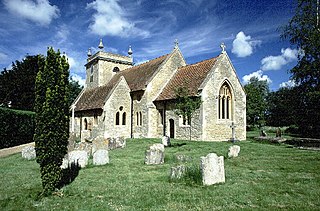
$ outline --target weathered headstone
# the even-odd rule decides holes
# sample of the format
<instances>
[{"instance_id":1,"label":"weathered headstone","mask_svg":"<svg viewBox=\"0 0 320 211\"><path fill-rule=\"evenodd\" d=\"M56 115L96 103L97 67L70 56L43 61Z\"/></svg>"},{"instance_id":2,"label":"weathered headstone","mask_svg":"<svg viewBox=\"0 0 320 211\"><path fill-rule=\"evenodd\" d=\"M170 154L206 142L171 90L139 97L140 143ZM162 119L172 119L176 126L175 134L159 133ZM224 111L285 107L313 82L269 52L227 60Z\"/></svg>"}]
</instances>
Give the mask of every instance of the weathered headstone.
<instances>
[{"instance_id":1,"label":"weathered headstone","mask_svg":"<svg viewBox=\"0 0 320 211\"><path fill-rule=\"evenodd\" d=\"M171 145L170 141L170 137L168 136L163 136L162 139L162 144L166 147L167 147Z\"/></svg>"},{"instance_id":2,"label":"weathered headstone","mask_svg":"<svg viewBox=\"0 0 320 211\"><path fill-rule=\"evenodd\" d=\"M234 157L238 157L240 150L240 146L236 145L231 146L229 147L228 156L230 158Z\"/></svg>"},{"instance_id":3,"label":"weathered headstone","mask_svg":"<svg viewBox=\"0 0 320 211\"><path fill-rule=\"evenodd\" d=\"M91 135L91 131L89 130L84 130L82 131L81 132L81 142L85 142L85 141L90 139Z\"/></svg>"},{"instance_id":4,"label":"weathered headstone","mask_svg":"<svg viewBox=\"0 0 320 211\"><path fill-rule=\"evenodd\" d=\"M145 156L145 164L149 165L149 164L153 165L153 164L157 165L158 164L163 164L164 162L164 145L162 144L153 144L147 151L146 149Z\"/></svg>"},{"instance_id":5,"label":"weathered headstone","mask_svg":"<svg viewBox=\"0 0 320 211\"><path fill-rule=\"evenodd\" d=\"M118 137L114 138L110 138L108 139L109 141L108 146L110 150L118 148L124 148L126 145L126 139L125 141L124 137Z\"/></svg>"},{"instance_id":6,"label":"weathered headstone","mask_svg":"<svg viewBox=\"0 0 320 211\"><path fill-rule=\"evenodd\" d=\"M27 146L23 148L21 153L23 158L28 159L26 160L31 160L36 158L36 154L35 147L33 146Z\"/></svg>"},{"instance_id":7,"label":"weathered headstone","mask_svg":"<svg viewBox=\"0 0 320 211\"><path fill-rule=\"evenodd\" d=\"M86 151L82 150L75 150L68 153L68 161L69 165L72 163L78 163L78 165L82 168L86 167L86 166L88 163L88 158L89 160L88 153Z\"/></svg>"},{"instance_id":8,"label":"weathered headstone","mask_svg":"<svg viewBox=\"0 0 320 211\"><path fill-rule=\"evenodd\" d=\"M102 149L100 149L96 151L93 155L93 165L104 165L108 163L109 163L109 157L108 150Z\"/></svg>"},{"instance_id":9,"label":"weathered headstone","mask_svg":"<svg viewBox=\"0 0 320 211\"><path fill-rule=\"evenodd\" d=\"M87 152L89 158L91 156L92 150L92 143L86 142L81 142L77 144L76 143L75 150L82 150Z\"/></svg>"},{"instance_id":10,"label":"weathered headstone","mask_svg":"<svg viewBox=\"0 0 320 211\"><path fill-rule=\"evenodd\" d=\"M282 134L280 127L278 127L276 131L276 136L277 138L281 138Z\"/></svg>"},{"instance_id":11,"label":"weathered headstone","mask_svg":"<svg viewBox=\"0 0 320 211\"><path fill-rule=\"evenodd\" d=\"M67 169L69 165L68 154L66 154L63 159L62 162L61 166L59 167L62 169Z\"/></svg>"},{"instance_id":12,"label":"weathered headstone","mask_svg":"<svg viewBox=\"0 0 320 211\"><path fill-rule=\"evenodd\" d=\"M201 168L202 178L203 185L212 185L218 183L224 183L225 181L224 159L224 157L222 156L218 157L217 154L213 153L209 153L206 157L201 157L201 161L200 164Z\"/></svg>"},{"instance_id":13,"label":"weathered headstone","mask_svg":"<svg viewBox=\"0 0 320 211\"><path fill-rule=\"evenodd\" d=\"M260 135L262 137L266 137L267 135L267 133L263 130L261 130Z\"/></svg>"},{"instance_id":14,"label":"weathered headstone","mask_svg":"<svg viewBox=\"0 0 320 211\"><path fill-rule=\"evenodd\" d=\"M97 150L101 149L106 150L108 150L109 146L108 148L109 143L109 139L103 139L105 138L101 135L102 136L97 136L92 142L92 156Z\"/></svg>"},{"instance_id":15,"label":"weathered headstone","mask_svg":"<svg viewBox=\"0 0 320 211\"><path fill-rule=\"evenodd\" d=\"M170 178L173 179L179 179L184 175L186 171L186 167L184 165L180 165L180 166L171 167Z\"/></svg>"},{"instance_id":16,"label":"weathered headstone","mask_svg":"<svg viewBox=\"0 0 320 211\"><path fill-rule=\"evenodd\" d=\"M192 160L192 157L186 155L180 154L176 154L178 155L175 155L177 161L182 162L187 162Z\"/></svg>"}]
</instances>

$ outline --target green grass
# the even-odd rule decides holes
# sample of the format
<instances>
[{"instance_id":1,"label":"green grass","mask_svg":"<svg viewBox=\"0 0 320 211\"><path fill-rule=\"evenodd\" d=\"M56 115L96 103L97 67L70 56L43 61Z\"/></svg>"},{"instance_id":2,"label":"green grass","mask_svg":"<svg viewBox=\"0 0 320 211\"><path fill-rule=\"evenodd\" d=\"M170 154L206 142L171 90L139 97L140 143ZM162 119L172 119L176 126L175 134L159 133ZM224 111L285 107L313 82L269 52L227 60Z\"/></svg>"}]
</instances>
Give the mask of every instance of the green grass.
<instances>
[{"instance_id":1,"label":"green grass","mask_svg":"<svg viewBox=\"0 0 320 211\"><path fill-rule=\"evenodd\" d=\"M34 161L23 160L19 154L0 159L0 174L1 178L0 189L0 210L237 210L241 209L250 210L276 210L280 209L293 210L319 210L320 204L320 151L309 151L289 148L285 145L272 145L246 141L238 143L241 147L240 157L225 160L226 183L205 187L196 183L192 183L181 180L170 182L169 177L170 167L181 164L175 159L175 154L183 154L193 158L187 165L199 165L200 157L212 152L225 156L231 143L195 142L173 140L175 147L165 148L165 164L157 166L150 166L144 165L144 154L146 147L160 140L152 139L136 139L127 141L127 148L114 150L109 152L111 164L97 167L90 164L88 168L82 169L74 182L60 190L61 196L52 196L36 200L37 196L41 191L41 182L38 164ZM187 145L177 146L182 143Z\"/></svg>"}]
</instances>

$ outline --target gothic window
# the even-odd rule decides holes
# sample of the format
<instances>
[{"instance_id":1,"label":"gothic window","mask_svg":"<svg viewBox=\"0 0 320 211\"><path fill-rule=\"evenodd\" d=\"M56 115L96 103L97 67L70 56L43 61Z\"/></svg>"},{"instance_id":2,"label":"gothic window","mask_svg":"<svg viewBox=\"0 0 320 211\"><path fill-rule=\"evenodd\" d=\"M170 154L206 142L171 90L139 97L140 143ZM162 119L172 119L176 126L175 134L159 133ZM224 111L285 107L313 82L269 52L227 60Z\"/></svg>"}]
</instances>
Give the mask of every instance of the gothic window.
<instances>
[{"instance_id":1,"label":"gothic window","mask_svg":"<svg viewBox=\"0 0 320 211\"><path fill-rule=\"evenodd\" d=\"M126 125L126 113L125 111L122 115L122 125Z\"/></svg>"},{"instance_id":2,"label":"gothic window","mask_svg":"<svg viewBox=\"0 0 320 211\"><path fill-rule=\"evenodd\" d=\"M90 82L93 82L93 65L91 65L90 68Z\"/></svg>"},{"instance_id":3,"label":"gothic window","mask_svg":"<svg viewBox=\"0 0 320 211\"><path fill-rule=\"evenodd\" d=\"M182 126L190 126L191 122L191 118L189 118L186 116L184 116L180 115L179 118L179 124Z\"/></svg>"},{"instance_id":4,"label":"gothic window","mask_svg":"<svg viewBox=\"0 0 320 211\"><path fill-rule=\"evenodd\" d=\"M88 130L88 123L86 117L84 120L84 130Z\"/></svg>"},{"instance_id":5,"label":"gothic window","mask_svg":"<svg viewBox=\"0 0 320 211\"><path fill-rule=\"evenodd\" d=\"M116 125L119 125L120 123L120 114L119 110L116 114Z\"/></svg>"},{"instance_id":6,"label":"gothic window","mask_svg":"<svg viewBox=\"0 0 320 211\"><path fill-rule=\"evenodd\" d=\"M138 127L139 123L139 114L140 113L136 112L136 121L138 123L136 123Z\"/></svg>"},{"instance_id":7,"label":"gothic window","mask_svg":"<svg viewBox=\"0 0 320 211\"><path fill-rule=\"evenodd\" d=\"M225 82L221 87L219 93L218 111L218 115L219 119L231 119L232 111L232 95L231 90L229 85Z\"/></svg>"},{"instance_id":8,"label":"gothic window","mask_svg":"<svg viewBox=\"0 0 320 211\"><path fill-rule=\"evenodd\" d=\"M140 127L142 124L142 112L139 112L140 116Z\"/></svg>"}]
</instances>

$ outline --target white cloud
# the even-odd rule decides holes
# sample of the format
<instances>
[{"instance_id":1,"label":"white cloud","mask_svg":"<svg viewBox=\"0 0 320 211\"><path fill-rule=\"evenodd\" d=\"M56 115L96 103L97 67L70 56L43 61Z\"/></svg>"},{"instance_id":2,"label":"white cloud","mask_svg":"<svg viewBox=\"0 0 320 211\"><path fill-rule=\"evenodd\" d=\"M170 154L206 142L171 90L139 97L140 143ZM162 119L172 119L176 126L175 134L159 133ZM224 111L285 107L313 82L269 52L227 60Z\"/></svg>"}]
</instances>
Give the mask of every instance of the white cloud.
<instances>
[{"instance_id":1,"label":"white cloud","mask_svg":"<svg viewBox=\"0 0 320 211\"><path fill-rule=\"evenodd\" d=\"M8 55L4 53L0 52L0 63L4 63L7 62L8 58Z\"/></svg>"},{"instance_id":2,"label":"white cloud","mask_svg":"<svg viewBox=\"0 0 320 211\"><path fill-rule=\"evenodd\" d=\"M245 32L240 31L236 36L235 40L233 42L232 53L236 54L238 58L239 57L245 57L250 56L253 52L254 47L260 44L262 42L260 41L251 39L251 36L247 36L243 33Z\"/></svg>"},{"instance_id":3,"label":"white cloud","mask_svg":"<svg viewBox=\"0 0 320 211\"><path fill-rule=\"evenodd\" d=\"M81 75L75 74L71 74L72 81L73 80L78 81L78 82L81 86L85 86L85 79L80 76Z\"/></svg>"},{"instance_id":4,"label":"white cloud","mask_svg":"<svg viewBox=\"0 0 320 211\"><path fill-rule=\"evenodd\" d=\"M68 37L70 33L67 26L65 24L61 25L58 29L57 34L56 32L55 38L57 39L58 45L59 45L67 41Z\"/></svg>"},{"instance_id":5,"label":"white cloud","mask_svg":"<svg viewBox=\"0 0 320 211\"><path fill-rule=\"evenodd\" d=\"M281 88L283 88L288 87L286 88L295 87L297 85L293 80L288 80L287 82L283 82L278 86Z\"/></svg>"},{"instance_id":6,"label":"white cloud","mask_svg":"<svg viewBox=\"0 0 320 211\"><path fill-rule=\"evenodd\" d=\"M253 77L257 77L259 81L267 81L269 85L272 81L267 75L263 75L263 71L262 70L258 70L258 71L251 73L242 77L243 83L243 84L247 84L250 80Z\"/></svg>"},{"instance_id":7,"label":"white cloud","mask_svg":"<svg viewBox=\"0 0 320 211\"><path fill-rule=\"evenodd\" d=\"M22 17L32 21L40 24L41 25L49 25L53 19L58 17L60 12L57 6L53 5L52 6L48 0L35 0L37 1L31 0L4 0L4 2L3 2L5 6L12 14L21 16Z\"/></svg>"},{"instance_id":8,"label":"white cloud","mask_svg":"<svg viewBox=\"0 0 320 211\"><path fill-rule=\"evenodd\" d=\"M297 60L298 54L299 54L298 50L294 49L287 48L285 49L281 49L281 55L275 56L270 56L266 57L261 60L262 67L260 68L263 70L278 70L282 68L285 65L293 61Z\"/></svg>"},{"instance_id":9,"label":"white cloud","mask_svg":"<svg viewBox=\"0 0 320 211\"><path fill-rule=\"evenodd\" d=\"M97 11L93 16L93 23L91 23L89 27L92 33L102 36L108 35L124 37L127 37L131 35L146 37L150 35L148 31L140 30L142 29L137 28L133 22L129 22L125 17L125 13L118 3L118 0L96 0L87 4L87 9L93 9Z\"/></svg>"}]
</instances>

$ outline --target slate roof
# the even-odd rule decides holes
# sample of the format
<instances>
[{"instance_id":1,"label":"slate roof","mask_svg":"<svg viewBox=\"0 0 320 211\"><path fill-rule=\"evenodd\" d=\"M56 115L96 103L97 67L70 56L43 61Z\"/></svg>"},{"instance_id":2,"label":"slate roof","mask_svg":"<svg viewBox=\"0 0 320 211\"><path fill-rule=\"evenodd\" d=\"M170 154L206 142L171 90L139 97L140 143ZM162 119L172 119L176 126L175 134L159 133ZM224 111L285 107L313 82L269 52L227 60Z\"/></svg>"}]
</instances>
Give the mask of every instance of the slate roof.
<instances>
[{"instance_id":1,"label":"slate roof","mask_svg":"<svg viewBox=\"0 0 320 211\"><path fill-rule=\"evenodd\" d=\"M106 85L89 89L85 89L79 100L77 101L75 111L81 111L86 110L99 109L103 108L103 106L107 97L110 93L114 86L116 86L121 76L125 78L128 85L132 91L144 90L147 85L152 79L161 65L165 60L169 54L157 58L150 61L124 70L119 72L115 75L113 77Z\"/></svg>"},{"instance_id":2,"label":"slate roof","mask_svg":"<svg viewBox=\"0 0 320 211\"><path fill-rule=\"evenodd\" d=\"M176 93L175 95L175 90L179 87L184 87L188 88L189 96L196 96L201 85L206 78L209 72L210 71L217 60L218 57L217 57L206 60L190 65L184 66L179 68L175 74L168 83L160 94L156 99L155 101L158 101L175 99Z\"/></svg>"}]
</instances>

